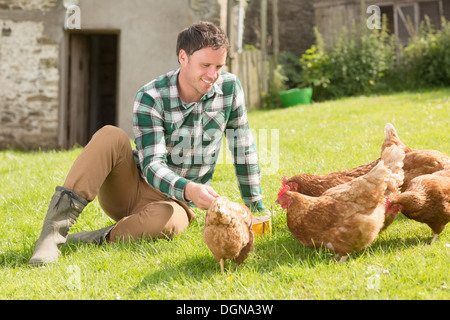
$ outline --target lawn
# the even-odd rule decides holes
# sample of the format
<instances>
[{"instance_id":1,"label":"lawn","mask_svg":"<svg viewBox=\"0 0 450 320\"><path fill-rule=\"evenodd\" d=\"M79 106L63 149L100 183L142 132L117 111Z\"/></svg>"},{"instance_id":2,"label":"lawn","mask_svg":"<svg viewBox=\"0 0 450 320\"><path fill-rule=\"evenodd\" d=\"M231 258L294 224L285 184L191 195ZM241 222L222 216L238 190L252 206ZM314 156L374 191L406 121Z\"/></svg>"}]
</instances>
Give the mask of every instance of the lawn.
<instances>
[{"instance_id":1,"label":"lawn","mask_svg":"<svg viewBox=\"0 0 450 320\"><path fill-rule=\"evenodd\" d=\"M61 247L62 255L58 263L47 267L33 268L27 265L39 235L48 204L56 186L62 184L71 165L81 150L33 152L27 153L10 150L0 151L0 299L178 299L222 300L247 299L450 299L450 226L446 228L435 243L430 246L431 232L428 226L407 219L402 215L365 250L353 253L347 261L341 264L334 261L331 253L305 248L287 230L285 212L274 204L282 176L303 173L321 174L358 166L379 157L385 123L392 122L404 144L417 149L436 149L450 155L450 88L408 93L351 98L283 109L249 112L249 121L258 145L262 169L262 186L265 204L273 213L273 234L255 239L255 250L241 267L227 261L225 274L221 274L219 266L202 240L204 212L197 209L198 217L185 233L170 240L149 240L132 243L123 242L99 246L70 244ZM221 194L235 201L240 201L233 167L224 155L217 167L212 186ZM104 214L95 200L87 207L71 230L72 232L94 230L111 224L112 220Z\"/></svg>"}]
</instances>

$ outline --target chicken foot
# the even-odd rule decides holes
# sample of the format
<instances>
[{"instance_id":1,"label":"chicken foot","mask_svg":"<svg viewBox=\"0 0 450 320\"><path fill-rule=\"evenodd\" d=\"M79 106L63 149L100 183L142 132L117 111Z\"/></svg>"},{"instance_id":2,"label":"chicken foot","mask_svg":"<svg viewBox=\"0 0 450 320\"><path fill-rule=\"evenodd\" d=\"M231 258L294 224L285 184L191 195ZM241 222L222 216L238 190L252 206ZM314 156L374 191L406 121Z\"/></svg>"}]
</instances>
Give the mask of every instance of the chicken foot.
<instances>
[{"instance_id":1,"label":"chicken foot","mask_svg":"<svg viewBox=\"0 0 450 320\"><path fill-rule=\"evenodd\" d=\"M338 254L337 254L333 256L333 260L334 258L337 262L338 260L338 263L342 263L346 261L347 260L349 256L347 255L341 256Z\"/></svg>"}]
</instances>

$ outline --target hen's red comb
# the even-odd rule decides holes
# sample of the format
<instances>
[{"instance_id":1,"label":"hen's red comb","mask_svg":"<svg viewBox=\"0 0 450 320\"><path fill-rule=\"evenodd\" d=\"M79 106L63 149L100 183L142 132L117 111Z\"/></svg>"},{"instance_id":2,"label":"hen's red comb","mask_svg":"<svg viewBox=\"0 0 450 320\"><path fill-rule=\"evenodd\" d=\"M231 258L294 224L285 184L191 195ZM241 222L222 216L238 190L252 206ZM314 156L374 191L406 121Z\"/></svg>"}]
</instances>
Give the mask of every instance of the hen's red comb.
<instances>
[{"instance_id":1,"label":"hen's red comb","mask_svg":"<svg viewBox=\"0 0 450 320\"><path fill-rule=\"evenodd\" d=\"M282 185L284 186L289 178L285 175L284 175L282 179Z\"/></svg>"},{"instance_id":2,"label":"hen's red comb","mask_svg":"<svg viewBox=\"0 0 450 320\"><path fill-rule=\"evenodd\" d=\"M290 187L287 185L285 185L281 187L279 192L278 194L278 198L280 198L285 192L290 190Z\"/></svg>"}]
</instances>

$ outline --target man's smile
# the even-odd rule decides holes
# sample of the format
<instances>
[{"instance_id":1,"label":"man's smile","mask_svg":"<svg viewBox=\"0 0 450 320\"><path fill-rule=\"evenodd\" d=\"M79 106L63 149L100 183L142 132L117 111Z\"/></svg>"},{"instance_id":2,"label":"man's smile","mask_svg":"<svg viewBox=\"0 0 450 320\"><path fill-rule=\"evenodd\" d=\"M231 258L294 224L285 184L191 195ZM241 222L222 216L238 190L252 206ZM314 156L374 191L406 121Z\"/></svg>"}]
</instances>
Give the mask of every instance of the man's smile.
<instances>
[{"instance_id":1,"label":"man's smile","mask_svg":"<svg viewBox=\"0 0 450 320\"><path fill-rule=\"evenodd\" d=\"M209 81L202 78L201 79L202 81L208 85L212 85L214 81Z\"/></svg>"}]
</instances>

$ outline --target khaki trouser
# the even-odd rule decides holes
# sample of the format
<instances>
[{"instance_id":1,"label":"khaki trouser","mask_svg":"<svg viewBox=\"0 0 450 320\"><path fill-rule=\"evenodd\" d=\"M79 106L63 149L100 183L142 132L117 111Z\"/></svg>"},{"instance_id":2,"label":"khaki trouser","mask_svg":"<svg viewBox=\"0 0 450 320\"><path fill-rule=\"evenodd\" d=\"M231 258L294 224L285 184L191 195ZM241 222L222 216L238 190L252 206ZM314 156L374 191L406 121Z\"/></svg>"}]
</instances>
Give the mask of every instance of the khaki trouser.
<instances>
[{"instance_id":1,"label":"khaki trouser","mask_svg":"<svg viewBox=\"0 0 450 320\"><path fill-rule=\"evenodd\" d=\"M183 202L167 199L166 195L151 186L141 177L135 162L128 136L123 130L113 126L105 126L94 134L91 140L81 152L70 170L63 186L91 202L97 195L100 204L105 213L117 222L115 226L110 232L109 241L115 241L119 239L128 239L135 240L145 237L158 238L169 237L183 232L195 217L195 213Z\"/></svg>"}]
</instances>

